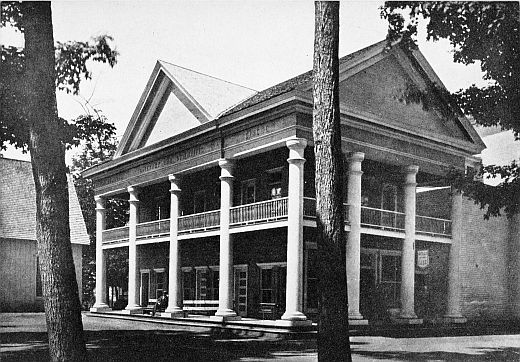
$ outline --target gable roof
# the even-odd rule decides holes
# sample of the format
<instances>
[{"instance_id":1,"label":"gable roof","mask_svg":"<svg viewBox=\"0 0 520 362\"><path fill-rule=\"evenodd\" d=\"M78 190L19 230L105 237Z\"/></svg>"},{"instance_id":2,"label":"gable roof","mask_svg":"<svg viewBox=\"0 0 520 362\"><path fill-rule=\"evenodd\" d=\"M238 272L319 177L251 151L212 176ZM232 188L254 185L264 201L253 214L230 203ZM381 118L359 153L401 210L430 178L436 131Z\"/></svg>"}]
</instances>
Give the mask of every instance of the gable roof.
<instances>
[{"instance_id":1,"label":"gable roof","mask_svg":"<svg viewBox=\"0 0 520 362\"><path fill-rule=\"evenodd\" d=\"M259 92L245 100L239 104L223 113L221 117L226 116L280 95L294 90L307 88L308 84L312 81L312 77L313 71L311 70ZM385 49L387 41L384 40L371 45L353 53L347 55L339 59L339 64L340 68L352 60L359 58L376 49Z\"/></svg>"},{"instance_id":2,"label":"gable roof","mask_svg":"<svg viewBox=\"0 0 520 362\"><path fill-rule=\"evenodd\" d=\"M158 60L129 123L115 154L114 158L143 146L150 132L149 128L154 126L154 119L156 120L164 104L163 100L171 95L176 97L195 117L201 124L216 119L220 114L256 93L257 91L214 77L163 61Z\"/></svg>"},{"instance_id":3,"label":"gable roof","mask_svg":"<svg viewBox=\"0 0 520 362\"><path fill-rule=\"evenodd\" d=\"M36 240L36 196L31 164L30 162L4 158L0 158L0 238ZM79 202L71 175L67 175L69 195L69 215L71 242L75 244L89 244L89 239Z\"/></svg>"}]
</instances>

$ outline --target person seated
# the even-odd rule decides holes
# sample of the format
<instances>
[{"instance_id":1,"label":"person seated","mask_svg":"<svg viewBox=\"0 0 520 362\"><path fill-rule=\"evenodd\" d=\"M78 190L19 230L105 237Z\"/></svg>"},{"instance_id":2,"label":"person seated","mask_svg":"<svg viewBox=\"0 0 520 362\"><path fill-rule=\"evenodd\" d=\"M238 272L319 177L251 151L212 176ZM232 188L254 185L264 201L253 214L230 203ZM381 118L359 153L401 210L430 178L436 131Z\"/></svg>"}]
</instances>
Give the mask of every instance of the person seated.
<instances>
[{"instance_id":1,"label":"person seated","mask_svg":"<svg viewBox=\"0 0 520 362\"><path fill-rule=\"evenodd\" d=\"M153 316L155 316L156 312L164 312L166 309L168 305L168 295L166 291L164 291L162 295L158 298L153 308L152 315Z\"/></svg>"}]
</instances>

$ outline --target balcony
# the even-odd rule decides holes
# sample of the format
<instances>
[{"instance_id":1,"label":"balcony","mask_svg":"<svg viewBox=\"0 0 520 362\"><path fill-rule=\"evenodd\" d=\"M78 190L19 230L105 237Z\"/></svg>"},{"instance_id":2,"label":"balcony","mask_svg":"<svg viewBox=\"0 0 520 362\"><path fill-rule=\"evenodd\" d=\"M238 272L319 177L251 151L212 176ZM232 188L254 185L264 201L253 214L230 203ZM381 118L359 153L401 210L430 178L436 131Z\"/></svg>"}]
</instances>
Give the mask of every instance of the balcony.
<instances>
[{"instance_id":1,"label":"balcony","mask_svg":"<svg viewBox=\"0 0 520 362\"><path fill-rule=\"evenodd\" d=\"M264 223L271 223L286 220L288 213L288 197L232 207L230 211L230 227L235 228ZM361 211L361 226L368 229L374 229L404 232L404 225L405 213L362 206ZM220 226L220 209L206 212L182 216L179 217L178 224L179 234L195 233L218 230ZM416 234L446 237L451 237L451 220L417 215L416 220ZM170 230L170 219L164 219L137 224L137 239L142 239L168 237ZM103 234L103 244L108 245L127 242L129 235L128 226L105 230ZM303 197L303 216L307 219L315 219L316 215L315 209L317 201L313 198ZM345 204L345 222L348 223L349 205Z\"/></svg>"}]
</instances>

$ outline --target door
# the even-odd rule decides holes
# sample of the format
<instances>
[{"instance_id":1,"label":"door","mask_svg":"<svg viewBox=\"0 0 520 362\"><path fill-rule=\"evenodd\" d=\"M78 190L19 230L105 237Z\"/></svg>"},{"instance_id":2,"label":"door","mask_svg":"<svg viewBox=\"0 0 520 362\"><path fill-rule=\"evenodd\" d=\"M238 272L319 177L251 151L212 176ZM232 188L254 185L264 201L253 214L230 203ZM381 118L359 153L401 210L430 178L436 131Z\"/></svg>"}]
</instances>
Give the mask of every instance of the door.
<instances>
[{"instance_id":1,"label":"door","mask_svg":"<svg viewBox=\"0 0 520 362\"><path fill-rule=\"evenodd\" d=\"M390 184L383 184L382 194L381 209L391 211L396 211L397 207L397 186ZM394 229L396 226L396 214L392 213L387 213L383 212L381 215L381 226L393 227Z\"/></svg>"},{"instance_id":2,"label":"door","mask_svg":"<svg viewBox=\"0 0 520 362\"><path fill-rule=\"evenodd\" d=\"M387 318L391 309L400 307L401 266L401 252L394 250L363 249L361 255L360 286L360 312L365 318L373 320L383 320Z\"/></svg>"},{"instance_id":3,"label":"door","mask_svg":"<svg viewBox=\"0 0 520 362\"><path fill-rule=\"evenodd\" d=\"M247 266L241 266L235 267L234 274L234 280L235 304L235 309L236 313L240 316L247 317L247 305L248 297L247 299L248 287L248 277Z\"/></svg>"},{"instance_id":4,"label":"door","mask_svg":"<svg viewBox=\"0 0 520 362\"><path fill-rule=\"evenodd\" d=\"M141 306L145 307L148 305L149 301L149 297L150 277L150 272L148 271L141 271L141 297L140 302Z\"/></svg>"}]
</instances>

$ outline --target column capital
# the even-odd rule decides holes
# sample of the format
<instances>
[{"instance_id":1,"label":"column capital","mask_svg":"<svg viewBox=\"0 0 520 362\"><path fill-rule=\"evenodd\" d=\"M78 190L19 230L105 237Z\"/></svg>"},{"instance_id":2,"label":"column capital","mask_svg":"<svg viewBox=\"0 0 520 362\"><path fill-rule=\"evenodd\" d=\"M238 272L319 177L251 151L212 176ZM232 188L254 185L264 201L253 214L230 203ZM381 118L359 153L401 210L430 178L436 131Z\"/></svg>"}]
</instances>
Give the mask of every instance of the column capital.
<instances>
[{"instance_id":1,"label":"column capital","mask_svg":"<svg viewBox=\"0 0 520 362\"><path fill-rule=\"evenodd\" d=\"M167 176L170 182L170 193L178 193L181 191L180 184L181 178L177 175L171 174Z\"/></svg>"},{"instance_id":2,"label":"column capital","mask_svg":"<svg viewBox=\"0 0 520 362\"><path fill-rule=\"evenodd\" d=\"M95 196L94 198L96 203L96 208L94 209L101 211L101 210L105 210L105 205L106 199L103 197L99 196Z\"/></svg>"},{"instance_id":3,"label":"column capital","mask_svg":"<svg viewBox=\"0 0 520 362\"><path fill-rule=\"evenodd\" d=\"M291 163L291 161L296 160L301 160L305 161L304 155L304 151L308 143L306 139L302 138L291 138L286 141L286 145L289 149L289 157L288 162Z\"/></svg>"},{"instance_id":4,"label":"column capital","mask_svg":"<svg viewBox=\"0 0 520 362\"><path fill-rule=\"evenodd\" d=\"M360 173L362 174L361 164L364 159L365 155L363 152L349 152L351 153L347 154L348 168L349 173Z\"/></svg>"},{"instance_id":5,"label":"column capital","mask_svg":"<svg viewBox=\"0 0 520 362\"><path fill-rule=\"evenodd\" d=\"M219 167L221 168L221 174L220 178L221 180L226 179L232 179L234 178L233 173L235 166L235 161L231 159L227 159L223 158L218 160Z\"/></svg>"},{"instance_id":6,"label":"column capital","mask_svg":"<svg viewBox=\"0 0 520 362\"><path fill-rule=\"evenodd\" d=\"M129 201L130 203L135 202L139 202L139 197L138 199L139 193L139 191L137 187L132 186L128 186L127 190L129 194Z\"/></svg>"},{"instance_id":7,"label":"column capital","mask_svg":"<svg viewBox=\"0 0 520 362\"><path fill-rule=\"evenodd\" d=\"M405 174L405 184L416 184L416 176L418 172L419 168L419 166L413 165L409 165L404 168Z\"/></svg>"}]
</instances>

